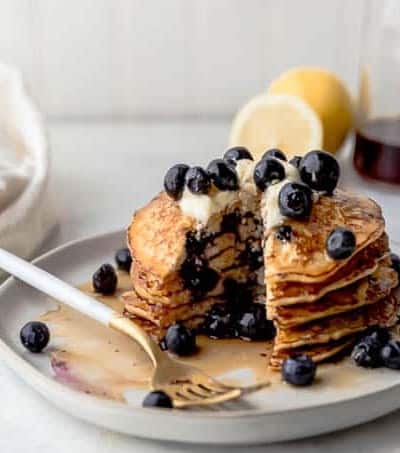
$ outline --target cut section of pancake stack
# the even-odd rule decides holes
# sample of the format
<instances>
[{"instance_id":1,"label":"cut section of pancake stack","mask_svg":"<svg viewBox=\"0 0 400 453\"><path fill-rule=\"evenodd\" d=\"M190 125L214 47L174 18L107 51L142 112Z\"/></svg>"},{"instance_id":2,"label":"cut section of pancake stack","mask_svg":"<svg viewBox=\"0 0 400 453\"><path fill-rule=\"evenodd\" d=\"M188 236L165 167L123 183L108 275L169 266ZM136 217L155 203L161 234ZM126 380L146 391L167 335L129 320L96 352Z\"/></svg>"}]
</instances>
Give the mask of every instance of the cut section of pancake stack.
<instances>
[{"instance_id":1,"label":"cut section of pancake stack","mask_svg":"<svg viewBox=\"0 0 400 453\"><path fill-rule=\"evenodd\" d=\"M295 354L305 353L318 362L334 356L354 343L356 336L370 326L391 326L397 321L397 300L392 293L398 283L397 274L391 267L387 237L380 208L370 199L337 190L332 196L322 196L314 206L309 222L288 221L293 231L291 241L281 242L271 231L266 237L264 251L268 317L274 320L277 330L272 356L270 362L272 367L279 368L284 359ZM343 227L352 231L356 239L356 248L351 256L343 260L333 260L326 251L326 242L330 233L337 227Z\"/></svg>"},{"instance_id":2,"label":"cut section of pancake stack","mask_svg":"<svg viewBox=\"0 0 400 453\"><path fill-rule=\"evenodd\" d=\"M271 219L276 218L277 196L271 201L272 194L289 182L299 185L301 175L295 164L279 161L274 157L273 167L282 166L283 180L269 184L276 190L255 183L255 164L249 157L235 163L238 181L235 188L223 190L212 184L206 194L190 194L186 182L184 195L177 198L163 191L145 207L136 212L128 229L128 242L133 262L131 270L133 289L124 295L125 315L140 323L156 340L162 340L171 324L180 323L191 329L200 329L214 307L237 311L244 304L262 303L266 308L266 317L275 324L276 332L270 363L272 368L280 368L285 358L304 352L318 362L332 358L353 344L357 336L371 325L391 326L397 321L398 303L392 292L398 284L398 275L392 268L384 221L379 206L369 198L332 188L327 193L313 189L311 214L304 218L284 217L271 227ZM349 230L356 240L350 256L335 260L327 251L327 238L337 227ZM279 233L279 224L291 231L288 237ZM209 215L200 212L203 205L208 207Z\"/></svg>"},{"instance_id":3,"label":"cut section of pancake stack","mask_svg":"<svg viewBox=\"0 0 400 453\"><path fill-rule=\"evenodd\" d=\"M228 210L213 215L206 228L198 229L194 219L183 215L178 205L163 192L145 207L137 212L128 231L128 241L133 261L131 272L134 289L124 295L126 316L133 318L143 326L158 340L164 337L167 327L177 322L183 323L189 328L198 328L204 321L206 316L215 305L224 304L232 293L238 298L240 289L245 287L252 294L244 297L255 297L258 290L265 295L265 290L256 282L260 280L257 273L263 266L261 243L262 230L260 216L244 210L243 204L239 202L231 205Z\"/></svg>"}]
</instances>

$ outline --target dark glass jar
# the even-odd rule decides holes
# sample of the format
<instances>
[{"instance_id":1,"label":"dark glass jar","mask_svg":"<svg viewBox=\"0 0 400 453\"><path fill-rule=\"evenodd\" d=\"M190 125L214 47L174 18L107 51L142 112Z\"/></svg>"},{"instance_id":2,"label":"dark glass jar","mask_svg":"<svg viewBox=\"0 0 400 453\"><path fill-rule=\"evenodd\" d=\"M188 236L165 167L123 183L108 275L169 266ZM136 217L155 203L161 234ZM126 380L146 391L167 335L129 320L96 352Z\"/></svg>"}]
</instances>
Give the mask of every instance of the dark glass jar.
<instances>
[{"instance_id":1,"label":"dark glass jar","mask_svg":"<svg viewBox=\"0 0 400 453\"><path fill-rule=\"evenodd\" d=\"M362 49L360 63L360 80L354 158L354 164L359 173L367 177L393 183L400 184L400 0L367 0L365 4L364 20L362 34Z\"/></svg>"}]
</instances>

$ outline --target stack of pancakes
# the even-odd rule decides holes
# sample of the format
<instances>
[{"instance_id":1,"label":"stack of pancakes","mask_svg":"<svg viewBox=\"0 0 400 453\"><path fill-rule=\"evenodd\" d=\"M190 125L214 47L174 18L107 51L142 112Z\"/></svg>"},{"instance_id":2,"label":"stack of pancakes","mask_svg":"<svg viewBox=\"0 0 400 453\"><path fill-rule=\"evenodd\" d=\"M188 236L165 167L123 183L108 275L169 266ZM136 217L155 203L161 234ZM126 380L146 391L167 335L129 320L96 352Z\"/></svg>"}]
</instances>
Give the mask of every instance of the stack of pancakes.
<instances>
[{"instance_id":1,"label":"stack of pancakes","mask_svg":"<svg viewBox=\"0 0 400 453\"><path fill-rule=\"evenodd\" d=\"M178 321L190 328L200 327L213 306L227 302L227 286L233 282L248 286L253 294L262 295L262 303L266 301L267 317L274 321L277 331L270 363L272 367L279 368L287 356L305 352L316 361L328 359L352 344L357 334L372 325L389 326L395 323L397 316L397 302L392 292L398 283L397 275L391 267L388 245L384 222L380 208L371 199L336 190L332 196L322 196L314 202L311 218L305 222L287 218L284 223L292 228L291 240L281 240L274 230L264 231L259 199L256 212L245 211L239 200L226 211L214 214L206 225L199 226L195 219L183 214L177 202L162 193L135 214L128 231L128 242L133 261L131 272L133 289L124 295L125 315L134 319L158 340L163 338L168 327ZM326 239L337 226L352 230L356 238L356 249L348 259L334 261L326 252Z\"/></svg>"},{"instance_id":2,"label":"stack of pancakes","mask_svg":"<svg viewBox=\"0 0 400 453\"><path fill-rule=\"evenodd\" d=\"M271 232L266 234L264 251L267 310L268 317L275 322L277 333L270 362L272 367L279 368L285 358L294 354L306 353L318 362L329 358L353 343L357 333L373 325L392 326L397 320L397 302L392 293L398 283L397 274L391 267L387 236L381 210L372 200L337 190L332 197L323 196L314 205L311 217L307 222L291 220L287 222L292 228L292 241L282 242ZM329 257L326 251L326 239L336 227L343 227L352 231L356 239L356 247L349 259L335 260Z\"/></svg>"},{"instance_id":3,"label":"stack of pancakes","mask_svg":"<svg viewBox=\"0 0 400 453\"><path fill-rule=\"evenodd\" d=\"M190 328L196 328L204 322L206 316L215 305L225 303L227 293L233 281L247 286L256 292L262 288L257 283L257 270L262 270L263 264L261 244L262 226L260 217L249 212L242 212L241 202L231 205L228 211L215 214L209 221L207 227L199 231L195 219L183 215L177 203L162 192L146 206L135 213L133 220L128 230L128 243L133 261L131 271L133 290L124 295L125 315L136 320L158 340L163 338L168 327L178 321ZM196 282L196 273L200 275L198 287L186 284L184 276L191 273L188 277Z\"/></svg>"}]
</instances>

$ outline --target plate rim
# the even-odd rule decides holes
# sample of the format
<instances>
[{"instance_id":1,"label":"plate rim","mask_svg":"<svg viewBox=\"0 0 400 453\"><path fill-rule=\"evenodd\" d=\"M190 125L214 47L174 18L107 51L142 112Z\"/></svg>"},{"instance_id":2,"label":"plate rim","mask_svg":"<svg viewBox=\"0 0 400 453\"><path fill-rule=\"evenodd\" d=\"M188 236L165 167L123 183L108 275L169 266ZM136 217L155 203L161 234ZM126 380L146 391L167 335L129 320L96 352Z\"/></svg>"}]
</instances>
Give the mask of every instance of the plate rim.
<instances>
[{"instance_id":1,"label":"plate rim","mask_svg":"<svg viewBox=\"0 0 400 453\"><path fill-rule=\"evenodd\" d=\"M117 411L131 416L139 414L145 414L160 417L164 416L180 418L186 417L187 412L177 409L165 411L165 409L137 407L121 402L104 399L80 392L67 386L44 374L17 353L0 337L0 356L6 365L24 381L28 384L28 377L22 372L26 371L36 382L45 383L61 393L63 397L69 397L77 399L84 404L93 408L100 405L102 410ZM378 396L381 394L400 386L400 382L388 385L378 390L353 397L346 396L327 403L321 402L305 406L294 407L281 410L255 409L248 409L212 411L191 411L190 416L200 420L207 419L219 420L235 418L243 418L247 420L264 416L268 417L286 413L290 414L301 411L325 409L342 404ZM113 230L86 236L68 241L38 256L31 262L40 266L41 262L67 249L92 240L100 240L105 237L122 235L127 229L113 229ZM0 286L0 300L5 291L19 280L10 275ZM400 242L392 240L390 242L400 249ZM35 391L45 397L40 390L33 386ZM398 406L400 409L400 400Z\"/></svg>"}]
</instances>

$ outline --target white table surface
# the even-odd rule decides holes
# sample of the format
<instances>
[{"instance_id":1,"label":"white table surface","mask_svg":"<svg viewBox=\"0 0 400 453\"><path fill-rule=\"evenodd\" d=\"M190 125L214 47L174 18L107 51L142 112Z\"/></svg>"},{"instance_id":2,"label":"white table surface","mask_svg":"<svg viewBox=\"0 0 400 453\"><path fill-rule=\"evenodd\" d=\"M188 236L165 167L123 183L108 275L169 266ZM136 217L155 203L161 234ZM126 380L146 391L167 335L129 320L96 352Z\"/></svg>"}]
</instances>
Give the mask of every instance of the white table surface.
<instances>
[{"instance_id":1,"label":"white table surface","mask_svg":"<svg viewBox=\"0 0 400 453\"><path fill-rule=\"evenodd\" d=\"M166 123L56 123L49 125L53 157L53 171L51 183L60 218L60 226L43 245L43 251L73 239L126 226L134 209L143 204L160 189L164 172L171 165L179 161L204 164L213 157L221 155L225 147L229 124L223 121ZM221 448L214 446L204 447L189 445L146 441L119 435L87 424L62 413L22 383L16 376L0 363L0 453L11 453L59 453L77 452L81 453L182 452L212 452L245 451L249 453L262 452L293 452L300 453L321 451L328 452L400 452L400 411L360 427L312 439L270 446ZM383 207L387 218L388 230L392 237L400 239L400 188L362 181L351 171L346 171L343 178L344 184L355 186L376 199Z\"/></svg>"}]
</instances>

